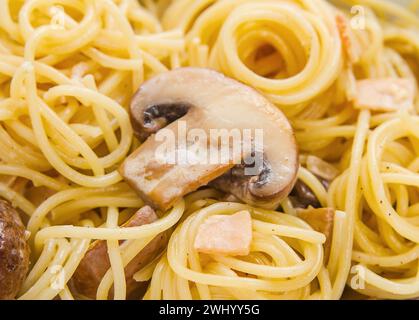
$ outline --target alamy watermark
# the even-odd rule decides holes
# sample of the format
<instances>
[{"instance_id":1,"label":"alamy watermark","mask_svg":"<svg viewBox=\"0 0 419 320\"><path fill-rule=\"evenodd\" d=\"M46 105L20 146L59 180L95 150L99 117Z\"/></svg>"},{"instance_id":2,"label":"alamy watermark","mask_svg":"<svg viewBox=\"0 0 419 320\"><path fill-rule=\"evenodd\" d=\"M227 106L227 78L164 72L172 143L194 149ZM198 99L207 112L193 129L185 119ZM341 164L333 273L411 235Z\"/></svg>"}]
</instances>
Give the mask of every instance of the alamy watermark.
<instances>
[{"instance_id":1,"label":"alamy watermark","mask_svg":"<svg viewBox=\"0 0 419 320\"><path fill-rule=\"evenodd\" d=\"M352 17L350 19L350 25L353 30L365 30L366 28L366 9L364 6L360 5L356 5L351 7L350 13Z\"/></svg>"},{"instance_id":2,"label":"alamy watermark","mask_svg":"<svg viewBox=\"0 0 419 320\"><path fill-rule=\"evenodd\" d=\"M360 265L356 265L351 268L350 273L351 274L353 275L350 280L350 287L355 290L361 290L365 289L365 275L366 271L364 266Z\"/></svg>"},{"instance_id":3,"label":"alamy watermark","mask_svg":"<svg viewBox=\"0 0 419 320\"><path fill-rule=\"evenodd\" d=\"M54 290L58 290L60 291L64 289L66 283L65 270L62 265L56 265L58 264L51 266L50 272L52 276L50 283L50 287Z\"/></svg>"},{"instance_id":4,"label":"alamy watermark","mask_svg":"<svg viewBox=\"0 0 419 320\"><path fill-rule=\"evenodd\" d=\"M172 165L214 165L225 164L244 165L245 170L244 175L259 175L263 168L264 152L264 133L263 129L235 128L214 128L206 130L201 128L189 128L186 121L178 120L176 130L162 128L156 133L155 140L160 143L155 150L154 158L161 164Z\"/></svg>"},{"instance_id":5,"label":"alamy watermark","mask_svg":"<svg viewBox=\"0 0 419 320\"><path fill-rule=\"evenodd\" d=\"M49 13L51 17L51 24L54 29L64 29L65 27L65 22L66 14L64 8L61 6L53 6L49 9Z\"/></svg>"}]
</instances>

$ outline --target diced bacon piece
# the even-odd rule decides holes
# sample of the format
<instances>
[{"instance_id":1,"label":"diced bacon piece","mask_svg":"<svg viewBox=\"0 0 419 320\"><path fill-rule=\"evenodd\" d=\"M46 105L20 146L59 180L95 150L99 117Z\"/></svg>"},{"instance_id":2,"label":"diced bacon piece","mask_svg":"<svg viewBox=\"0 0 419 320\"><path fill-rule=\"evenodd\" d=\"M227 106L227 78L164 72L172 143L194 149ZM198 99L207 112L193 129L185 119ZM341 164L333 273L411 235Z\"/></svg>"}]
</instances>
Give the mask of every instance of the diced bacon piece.
<instances>
[{"instance_id":1,"label":"diced bacon piece","mask_svg":"<svg viewBox=\"0 0 419 320\"><path fill-rule=\"evenodd\" d=\"M355 45L355 41L354 36L350 28L348 19L342 14L338 13L336 16L336 23L343 46L343 48L348 59L351 64L358 62L360 58L359 50L356 50Z\"/></svg>"},{"instance_id":2,"label":"diced bacon piece","mask_svg":"<svg viewBox=\"0 0 419 320\"><path fill-rule=\"evenodd\" d=\"M308 223L314 230L323 233L326 237L326 242L324 243L325 257L325 261L327 261L330 254L332 236L333 230L333 226L335 213L334 209L330 208L320 208L316 209L311 207L307 209L298 210L298 217L302 219Z\"/></svg>"},{"instance_id":3,"label":"diced bacon piece","mask_svg":"<svg viewBox=\"0 0 419 320\"><path fill-rule=\"evenodd\" d=\"M252 239L252 225L251 216L248 211L242 211L232 215L215 215L208 218L205 221L199 228L194 244L195 249L200 252L210 254L220 254L236 256L241 256L248 255L250 251L250 246Z\"/></svg>"},{"instance_id":4,"label":"diced bacon piece","mask_svg":"<svg viewBox=\"0 0 419 320\"><path fill-rule=\"evenodd\" d=\"M357 93L354 102L354 106L359 109L368 109L374 111L383 111L388 112L402 110L408 110L413 108L416 88L415 82L410 79L404 79L384 78L382 79L370 79L362 80L357 82Z\"/></svg>"}]
</instances>

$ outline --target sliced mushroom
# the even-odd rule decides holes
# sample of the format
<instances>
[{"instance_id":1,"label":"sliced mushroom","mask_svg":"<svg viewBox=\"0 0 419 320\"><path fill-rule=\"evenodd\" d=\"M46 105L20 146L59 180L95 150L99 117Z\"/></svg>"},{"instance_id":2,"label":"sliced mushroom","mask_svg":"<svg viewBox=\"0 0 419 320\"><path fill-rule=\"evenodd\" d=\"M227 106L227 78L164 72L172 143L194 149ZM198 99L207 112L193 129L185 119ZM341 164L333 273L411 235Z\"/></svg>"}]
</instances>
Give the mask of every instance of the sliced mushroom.
<instances>
[{"instance_id":1,"label":"sliced mushroom","mask_svg":"<svg viewBox=\"0 0 419 320\"><path fill-rule=\"evenodd\" d=\"M316 231L323 233L326 237L326 241L324 244L324 261L328 261L330 255L331 245L333 230L333 226L335 213L334 209L330 208L321 208L317 209L313 208L307 208L309 209L298 210L297 214L300 218L304 220Z\"/></svg>"},{"instance_id":2,"label":"sliced mushroom","mask_svg":"<svg viewBox=\"0 0 419 320\"><path fill-rule=\"evenodd\" d=\"M29 269L29 263L30 249L25 236L25 228L16 209L14 209L10 203L4 200L0 200L0 300L7 299L14 299L19 291Z\"/></svg>"},{"instance_id":3,"label":"sliced mushroom","mask_svg":"<svg viewBox=\"0 0 419 320\"><path fill-rule=\"evenodd\" d=\"M298 165L298 152L292 128L284 115L265 98L253 89L212 70L196 68L181 68L157 76L142 85L131 102L131 120L137 136L143 143L124 163L120 169L121 174L146 202L165 211L179 198L220 177L212 185L234 195L244 202L273 209L291 190L295 182ZM162 145L154 134L163 128L171 131L176 141L179 141L178 130L179 119L186 123L188 129L204 129L207 139L196 144L190 142L196 147L207 150L220 149L217 139L211 139L211 129L226 130L239 129L242 136L245 129L263 129L263 147L262 151L263 164L256 173L247 176L245 170L250 165L243 161L255 154L255 146L243 146L240 153L233 147L226 163L195 164L189 163L165 163L156 157L156 150ZM176 144L175 153L185 147ZM234 170L229 172L235 166Z\"/></svg>"},{"instance_id":4,"label":"sliced mushroom","mask_svg":"<svg viewBox=\"0 0 419 320\"><path fill-rule=\"evenodd\" d=\"M304 159L300 159L300 162L305 165L308 170L316 177L326 190L328 190L332 181L338 176L339 172L335 167L317 157L313 156L305 156ZM299 208L307 208L310 206L316 208L320 208L321 204L312 190L302 180L298 179L289 197L294 207Z\"/></svg>"},{"instance_id":5,"label":"sliced mushroom","mask_svg":"<svg viewBox=\"0 0 419 320\"><path fill-rule=\"evenodd\" d=\"M93 242L84 257L81 261L72 278L71 284L74 290L79 294L91 299L95 299L98 287L103 277L110 267L110 263L108 254L106 241L101 240ZM134 274L153 260L163 249L167 241L167 236L164 232L157 236L142 250L137 254L125 268L125 273L127 293L128 298L131 293L141 291L146 289L147 283L141 282L136 282L133 278ZM159 219L153 209L147 205L136 212L122 227L132 227L139 226L151 223ZM113 288L109 295L112 296Z\"/></svg>"},{"instance_id":6,"label":"sliced mushroom","mask_svg":"<svg viewBox=\"0 0 419 320\"><path fill-rule=\"evenodd\" d=\"M319 201L314 193L302 180L298 179L293 189L290 194L289 198L295 208L302 208L304 209L309 207L310 206L316 208L320 208L321 206L320 202Z\"/></svg>"},{"instance_id":7,"label":"sliced mushroom","mask_svg":"<svg viewBox=\"0 0 419 320\"><path fill-rule=\"evenodd\" d=\"M275 185L269 182L272 172L272 167L269 161L263 160L262 167L259 173L254 175L246 175L245 171L247 166L245 165L237 165L220 177L211 182L210 185L219 190L232 194L246 202L252 205L273 209L275 210L280 200L289 193L289 190L283 190L283 196L274 192ZM272 198L269 194L273 194Z\"/></svg>"}]
</instances>

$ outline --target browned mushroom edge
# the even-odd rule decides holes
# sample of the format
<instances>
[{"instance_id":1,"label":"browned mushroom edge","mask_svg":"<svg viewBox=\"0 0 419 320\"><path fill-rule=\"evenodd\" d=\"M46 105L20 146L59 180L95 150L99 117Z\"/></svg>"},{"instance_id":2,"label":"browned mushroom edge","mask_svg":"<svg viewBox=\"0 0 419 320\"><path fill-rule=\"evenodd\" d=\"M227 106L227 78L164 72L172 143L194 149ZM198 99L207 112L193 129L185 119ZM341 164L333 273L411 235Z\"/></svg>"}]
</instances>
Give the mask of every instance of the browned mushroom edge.
<instances>
[{"instance_id":1,"label":"browned mushroom edge","mask_svg":"<svg viewBox=\"0 0 419 320\"><path fill-rule=\"evenodd\" d=\"M97 290L102 279L110 267L110 262L108 254L106 241L98 240L91 244L88 250L76 270L70 282L70 286L75 293L90 299L96 299ZM128 299L132 295L141 295L145 290L148 284L147 282L136 282L133 278L134 274L149 263L161 253L167 243L168 237L167 233L163 232L154 238L131 260L125 268L125 273L127 293ZM148 206L144 206L135 213L122 227L126 228L131 227L139 226L151 223L157 220L158 218L154 210ZM109 295L112 296L114 290L111 289Z\"/></svg>"},{"instance_id":2,"label":"browned mushroom edge","mask_svg":"<svg viewBox=\"0 0 419 320\"><path fill-rule=\"evenodd\" d=\"M335 210L331 208L314 208L310 207L306 209L301 209L297 211L298 217L304 220L316 231L323 233L326 237L326 241L323 246L324 246L324 261L328 261L330 254L332 241L334 218L335 214Z\"/></svg>"},{"instance_id":3,"label":"browned mushroom edge","mask_svg":"<svg viewBox=\"0 0 419 320\"><path fill-rule=\"evenodd\" d=\"M321 205L317 197L307 184L305 184L302 180L298 179L295 184L295 185L290 194L289 198L291 202L295 208L303 208L301 209L307 208L310 206L314 208L320 208ZM329 189L330 181L316 176L316 177L322 184L327 191L328 187Z\"/></svg>"},{"instance_id":4,"label":"browned mushroom edge","mask_svg":"<svg viewBox=\"0 0 419 320\"><path fill-rule=\"evenodd\" d=\"M25 236L25 228L16 209L7 201L3 200L0 200L0 300L7 299L14 299L19 291L23 283L29 268L30 249Z\"/></svg>"},{"instance_id":5,"label":"browned mushroom edge","mask_svg":"<svg viewBox=\"0 0 419 320\"><path fill-rule=\"evenodd\" d=\"M271 209L276 208L281 200L288 195L295 183L298 167L298 150L291 125L281 111L255 90L245 85L212 70L199 68L180 68L169 72L160 74L144 83L132 99L130 110L132 124L136 135L143 143L133 154L129 156L120 168L120 173L147 203L162 210L167 210L173 203L186 194L208 184L221 190L232 194L245 203ZM211 129L263 129L263 164L255 175L244 175L246 158L256 154L240 155L243 164L235 166L236 163L200 165L163 164L156 161L154 151L162 144L156 140L156 133L163 128L172 131L176 137L178 120L186 121L189 129L200 128L207 132ZM207 148L212 142L209 138L202 146Z\"/></svg>"}]
</instances>

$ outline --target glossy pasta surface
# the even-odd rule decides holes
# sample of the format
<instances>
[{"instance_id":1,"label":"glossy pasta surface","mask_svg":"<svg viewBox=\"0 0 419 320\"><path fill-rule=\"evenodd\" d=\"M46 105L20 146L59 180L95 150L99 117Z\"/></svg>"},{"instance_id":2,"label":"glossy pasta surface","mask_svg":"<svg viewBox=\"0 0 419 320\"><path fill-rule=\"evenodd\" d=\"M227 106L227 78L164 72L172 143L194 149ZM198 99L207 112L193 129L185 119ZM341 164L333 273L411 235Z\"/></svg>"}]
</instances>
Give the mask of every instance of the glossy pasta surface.
<instances>
[{"instance_id":1,"label":"glossy pasta surface","mask_svg":"<svg viewBox=\"0 0 419 320\"><path fill-rule=\"evenodd\" d=\"M30 270L17 297L21 299L86 299L72 287L72 277L94 240L106 241L110 266L100 282L95 299L326 299L357 298L404 299L419 298L419 30L418 1L348 0L51 0L0 0L0 195L18 209L27 230L32 253ZM300 207L295 201L295 190L283 200L277 210L267 210L234 201L210 187L190 193L152 223L129 228L120 227L145 203L124 180L118 168L141 143L135 137L129 114L130 101L140 85L154 76L181 67L211 68L257 90L285 114L294 130L300 156L298 180L310 189L320 208L333 208L333 229L328 237L299 216ZM193 244L200 226L212 215L230 215L245 210L250 211L252 222L252 239L249 255L243 256L199 253ZM406 79L414 84L414 103L406 109L390 110L356 107L360 81L372 79ZM127 295L125 266L161 232L168 234L168 242L163 252L134 274L135 281L148 283L143 294Z\"/></svg>"}]
</instances>

